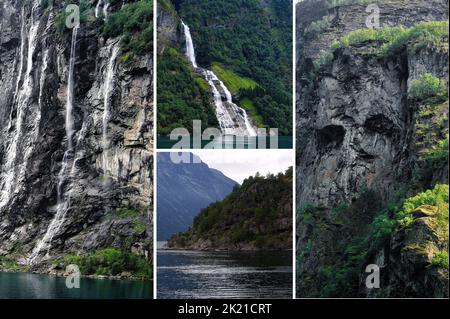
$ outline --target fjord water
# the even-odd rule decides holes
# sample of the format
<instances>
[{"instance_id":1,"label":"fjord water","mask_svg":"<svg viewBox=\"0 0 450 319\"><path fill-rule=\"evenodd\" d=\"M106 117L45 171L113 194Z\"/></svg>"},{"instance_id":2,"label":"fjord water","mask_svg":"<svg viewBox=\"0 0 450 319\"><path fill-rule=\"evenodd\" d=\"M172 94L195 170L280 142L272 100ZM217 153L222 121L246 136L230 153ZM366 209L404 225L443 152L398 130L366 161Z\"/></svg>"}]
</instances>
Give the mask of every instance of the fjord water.
<instances>
[{"instance_id":1,"label":"fjord water","mask_svg":"<svg viewBox=\"0 0 450 319\"><path fill-rule=\"evenodd\" d=\"M79 289L67 289L65 282L66 278L47 276L49 275L26 273L14 273L0 272L0 299L99 299L151 299L153 292L152 283L147 281L117 280L105 280L85 278L81 278Z\"/></svg>"},{"instance_id":2,"label":"fjord water","mask_svg":"<svg viewBox=\"0 0 450 319\"><path fill-rule=\"evenodd\" d=\"M292 298L292 252L218 252L158 250L157 263L157 299L179 299L188 298L192 299L217 298Z\"/></svg>"}]
</instances>

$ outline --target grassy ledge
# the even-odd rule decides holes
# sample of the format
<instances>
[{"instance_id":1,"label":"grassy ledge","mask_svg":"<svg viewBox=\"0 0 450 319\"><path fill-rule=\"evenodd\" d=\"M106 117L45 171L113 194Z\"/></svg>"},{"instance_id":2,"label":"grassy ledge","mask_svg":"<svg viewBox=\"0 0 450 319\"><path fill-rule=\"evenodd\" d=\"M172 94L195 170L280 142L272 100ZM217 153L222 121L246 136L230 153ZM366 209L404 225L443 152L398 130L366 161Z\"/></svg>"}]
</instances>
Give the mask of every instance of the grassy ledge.
<instances>
[{"instance_id":1,"label":"grassy ledge","mask_svg":"<svg viewBox=\"0 0 450 319\"><path fill-rule=\"evenodd\" d=\"M255 81L249 78L241 76L226 68L222 65L218 63L214 62L211 66L213 71L224 83L229 89L233 94L238 94L242 90L251 90L255 89L258 85Z\"/></svg>"}]
</instances>

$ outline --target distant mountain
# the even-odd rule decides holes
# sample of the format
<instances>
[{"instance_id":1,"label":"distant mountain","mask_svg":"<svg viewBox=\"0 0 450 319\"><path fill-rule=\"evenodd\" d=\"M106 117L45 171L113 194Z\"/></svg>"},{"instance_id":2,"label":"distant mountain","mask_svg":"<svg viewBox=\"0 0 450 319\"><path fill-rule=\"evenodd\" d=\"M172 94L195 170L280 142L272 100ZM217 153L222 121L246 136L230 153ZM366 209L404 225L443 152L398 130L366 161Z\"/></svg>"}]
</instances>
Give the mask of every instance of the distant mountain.
<instances>
[{"instance_id":1,"label":"distant mountain","mask_svg":"<svg viewBox=\"0 0 450 319\"><path fill-rule=\"evenodd\" d=\"M238 185L236 182L226 176L220 171L210 168L204 162L198 163L184 163L176 164L171 161L170 157L170 153L158 153L157 192L157 239L161 241L169 239L173 234L187 230L192 225L193 219L201 210L210 204L221 200L231 193L234 187ZM190 153L191 159L197 157Z\"/></svg>"},{"instance_id":2,"label":"distant mountain","mask_svg":"<svg viewBox=\"0 0 450 319\"><path fill-rule=\"evenodd\" d=\"M292 249L292 167L283 174L263 176L258 175L246 179L241 186L236 188L222 201L212 204L203 210L194 220L193 226L186 232L174 235L167 244L169 248L183 249L210 250L220 249L229 250L241 250Z\"/></svg>"}]
</instances>

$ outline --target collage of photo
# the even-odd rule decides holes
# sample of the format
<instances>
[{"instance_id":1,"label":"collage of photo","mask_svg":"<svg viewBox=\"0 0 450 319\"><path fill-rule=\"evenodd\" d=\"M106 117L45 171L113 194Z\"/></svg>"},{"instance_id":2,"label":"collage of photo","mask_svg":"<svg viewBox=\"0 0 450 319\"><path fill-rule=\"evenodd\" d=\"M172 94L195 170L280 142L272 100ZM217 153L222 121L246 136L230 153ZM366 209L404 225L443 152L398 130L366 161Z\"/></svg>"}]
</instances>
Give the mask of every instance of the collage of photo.
<instances>
[{"instance_id":1,"label":"collage of photo","mask_svg":"<svg viewBox=\"0 0 450 319\"><path fill-rule=\"evenodd\" d=\"M364 299L449 298L449 97L449 0L0 0L0 299Z\"/></svg>"}]
</instances>

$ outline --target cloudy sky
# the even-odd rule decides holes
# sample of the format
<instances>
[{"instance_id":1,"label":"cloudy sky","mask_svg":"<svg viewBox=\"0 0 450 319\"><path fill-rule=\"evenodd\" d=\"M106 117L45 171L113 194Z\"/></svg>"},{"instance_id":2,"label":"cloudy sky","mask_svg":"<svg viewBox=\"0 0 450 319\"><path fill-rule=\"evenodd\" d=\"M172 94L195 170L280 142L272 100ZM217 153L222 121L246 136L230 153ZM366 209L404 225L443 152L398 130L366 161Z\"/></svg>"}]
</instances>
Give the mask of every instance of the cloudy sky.
<instances>
[{"instance_id":1,"label":"cloudy sky","mask_svg":"<svg viewBox=\"0 0 450 319\"><path fill-rule=\"evenodd\" d=\"M292 150L278 150L263 149L259 150L197 150L192 152L200 157L208 166L219 170L232 179L239 183L242 183L244 179L259 172L264 175L269 172L275 174L279 172L284 171L290 166L293 166L294 159Z\"/></svg>"}]
</instances>

